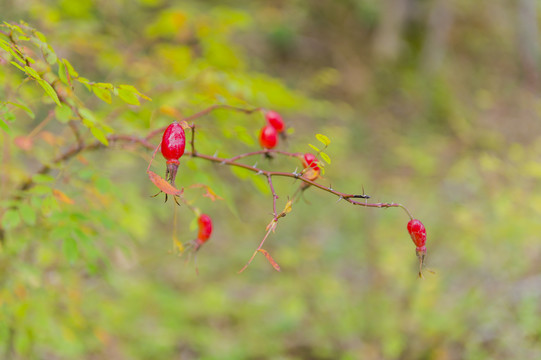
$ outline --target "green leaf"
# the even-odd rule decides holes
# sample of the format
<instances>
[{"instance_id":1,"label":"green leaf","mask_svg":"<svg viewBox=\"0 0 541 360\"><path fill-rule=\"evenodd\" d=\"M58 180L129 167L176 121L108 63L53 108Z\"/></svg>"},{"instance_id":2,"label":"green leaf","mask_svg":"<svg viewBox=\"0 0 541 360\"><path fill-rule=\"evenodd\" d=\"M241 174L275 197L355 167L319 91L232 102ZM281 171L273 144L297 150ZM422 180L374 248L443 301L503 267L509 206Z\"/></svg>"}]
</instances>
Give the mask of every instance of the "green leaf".
<instances>
[{"instance_id":1,"label":"green leaf","mask_svg":"<svg viewBox=\"0 0 541 360\"><path fill-rule=\"evenodd\" d=\"M25 104L13 102L7 102L7 103L17 107L24 111L33 119L35 118L35 116L31 109L27 106Z\"/></svg>"},{"instance_id":2,"label":"green leaf","mask_svg":"<svg viewBox=\"0 0 541 360\"><path fill-rule=\"evenodd\" d=\"M140 103L136 93L130 90L125 89L121 88L118 88L118 96L125 102L131 105L140 105Z\"/></svg>"},{"instance_id":3,"label":"green leaf","mask_svg":"<svg viewBox=\"0 0 541 360\"><path fill-rule=\"evenodd\" d=\"M81 83L90 91L92 91L91 84L89 80L83 77L79 77L75 79L75 80Z\"/></svg>"},{"instance_id":4,"label":"green leaf","mask_svg":"<svg viewBox=\"0 0 541 360\"><path fill-rule=\"evenodd\" d=\"M324 152L320 152L319 154L323 160L329 164L331 164L331 160L329 156L325 153Z\"/></svg>"},{"instance_id":5,"label":"green leaf","mask_svg":"<svg viewBox=\"0 0 541 360\"><path fill-rule=\"evenodd\" d=\"M51 189L49 186L43 185L36 185L29 190L30 193L38 195L50 194L51 193Z\"/></svg>"},{"instance_id":6,"label":"green leaf","mask_svg":"<svg viewBox=\"0 0 541 360\"><path fill-rule=\"evenodd\" d=\"M134 86L130 85L120 85L116 88L121 89L129 91L134 93L138 95L143 99L151 101L151 98L145 95L135 88Z\"/></svg>"},{"instance_id":7,"label":"green leaf","mask_svg":"<svg viewBox=\"0 0 541 360\"><path fill-rule=\"evenodd\" d=\"M113 101L112 100L111 92L107 89L100 87L94 85L93 87L92 85L92 90L96 96L105 102L109 104Z\"/></svg>"},{"instance_id":8,"label":"green leaf","mask_svg":"<svg viewBox=\"0 0 541 360\"><path fill-rule=\"evenodd\" d=\"M321 151L315 146L311 144L308 144L312 149L318 153Z\"/></svg>"},{"instance_id":9,"label":"green leaf","mask_svg":"<svg viewBox=\"0 0 541 360\"><path fill-rule=\"evenodd\" d=\"M7 124L4 120L0 119L0 129L1 129L7 133L9 134L10 132L9 126Z\"/></svg>"},{"instance_id":10,"label":"green leaf","mask_svg":"<svg viewBox=\"0 0 541 360\"><path fill-rule=\"evenodd\" d=\"M62 82L67 85L69 84L66 73L67 70L65 65L63 61L58 61L58 74L61 81Z\"/></svg>"},{"instance_id":11,"label":"green leaf","mask_svg":"<svg viewBox=\"0 0 541 360\"><path fill-rule=\"evenodd\" d=\"M14 114L9 110L5 110L4 114L2 114L3 119L8 123L15 121L16 118Z\"/></svg>"},{"instance_id":12,"label":"green leaf","mask_svg":"<svg viewBox=\"0 0 541 360\"><path fill-rule=\"evenodd\" d=\"M49 83L41 79L37 81L38 82L49 96L53 99L58 106L62 106L61 105L60 101L56 92Z\"/></svg>"},{"instance_id":13,"label":"green leaf","mask_svg":"<svg viewBox=\"0 0 541 360\"><path fill-rule=\"evenodd\" d=\"M8 229L15 228L20 223L21 219L18 211L14 209L10 209L5 212L2 218L2 223L1 221L2 226L4 229Z\"/></svg>"},{"instance_id":14,"label":"green leaf","mask_svg":"<svg viewBox=\"0 0 541 360\"><path fill-rule=\"evenodd\" d=\"M53 48L48 44L44 44L41 46L41 50L47 63L51 65L55 64L57 61L57 57L55 52Z\"/></svg>"},{"instance_id":15,"label":"green leaf","mask_svg":"<svg viewBox=\"0 0 541 360\"><path fill-rule=\"evenodd\" d=\"M80 107L79 112L83 119L87 120L90 124L95 124L97 121L93 113L89 109L85 108L81 108ZM90 126L89 125L85 123L86 126Z\"/></svg>"},{"instance_id":16,"label":"green leaf","mask_svg":"<svg viewBox=\"0 0 541 360\"><path fill-rule=\"evenodd\" d=\"M35 36L41 41L45 43L47 42L47 40L44 34L36 30L34 31L33 32L34 36Z\"/></svg>"},{"instance_id":17,"label":"green leaf","mask_svg":"<svg viewBox=\"0 0 541 360\"><path fill-rule=\"evenodd\" d=\"M62 60L63 61L65 65L68 70L69 75L73 78L78 78L79 76L79 74L75 71L73 67L66 58Z\"/></svg>"},{"instance_id":18,"label":"green leaf","mask_svg":"<svg viewBox=\"0 0 541 360\"><path fill-rule=\"evenodd\" d=\"M32 177L32 181L39 184L47 183L56 181L55 180L55 178L53 176L44 174L37 174Z\"/></svg>"},{"instance_id":19,"label":"green leaf","mask_svg":"<svg viewBox=\"0 0 541 360\"><path fill-rule=\"evenodd\" d=\"M62 105L55 108L55 113L56 117L59 122L66 123L71 119L72 115L72 111L70 107L64 104L62 104Z\"/></svg>"},{"instance_id":20,"label":"green leaf","mask_svg":"<svg viewBox=\"0 0 541 360\"><path fill-rule=\"evenodd\" d=\"M322 134L315 134L316 138L327 147L330 143L330 139L326 136Z\"/></svg>"},{"instance_id":21,"label":"green leaf","mask_svg":"<svg viewBox=\"0 0 541 360\"><path fill-rule=\"evenodd\" d=\"M25 66L24 69L27 74L36 80L42 80L41 76L32 68L28 66Z\"/></svg>"},{"instance_id":22,"label":"green leaf","mask_svg":"<svg viewBox=\"0 0 541 360\"><path fill-rule=\"evenodd\" d=\"M22 219L27 225L31 225L32 226L36 224L36 218L37 218L35 210L28 204L24 203L21 203L19 207L19 211Z\"/></svg>"},{"instance_id":23,"label":"green leaf","mask_svg":"<svg viewBox=\"0 0 541 360\"><path fill-rule=\"evenodd\" d=\"M63 240L62 250L67 260L72 264L74 263L78 256L78 248L77 243L73 237L68 237Z\"/></svg>"},{"instance_id":24,"label":"green leaf","mask_svg":"<svg viewBox=\"0 0 541 360\"><path fill-rule=\"evenodd\" d=\"M17 63L13 61L11 61L11 64L15 66L21 70L21 71L26 72L24 68Z\"/></svg>"},{"instance_id":25,"label":"green leaf","mask_svg":"<svg viewBox=\"0 0 541 360\"><path fill-rule=\"evenodd\" d=\"M92 135L99 141L106 146L108 146L108 141L103 130L95 126L94 126L90 128Z\"/></svg>"},{"instance_id":26,"label":"green leaf","mask_svg":"<svg viewBox=\"0 0 541 360\"><path fill-rule=\"evenodd\" d=\"M0 47L11 54L13 57L21 63L25 63L24 59L11 47L9 43L1 39L0 40Z\"/></svg>"}]
</instances>

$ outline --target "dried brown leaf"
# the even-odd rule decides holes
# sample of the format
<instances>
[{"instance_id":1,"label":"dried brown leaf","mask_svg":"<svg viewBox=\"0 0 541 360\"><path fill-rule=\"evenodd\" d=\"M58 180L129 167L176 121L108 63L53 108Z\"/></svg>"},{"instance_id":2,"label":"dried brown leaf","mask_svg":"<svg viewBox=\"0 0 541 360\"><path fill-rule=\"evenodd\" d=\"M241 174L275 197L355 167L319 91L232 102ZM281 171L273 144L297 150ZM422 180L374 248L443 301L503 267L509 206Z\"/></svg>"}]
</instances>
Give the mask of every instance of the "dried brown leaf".
<instances>
[{"instance_id":1,"label":"dried brown leaf","mask_svg":"<svg viewBox=\"0 0 541 360\"><path fill-rule=\"evenodd\" d=\"M170 195L179 196L182 194L182 191L177 189L172 185L169 183L164 179L155 173L151 171L147 172L151 181L163 192Z\"/></svg>"}]
</instances>

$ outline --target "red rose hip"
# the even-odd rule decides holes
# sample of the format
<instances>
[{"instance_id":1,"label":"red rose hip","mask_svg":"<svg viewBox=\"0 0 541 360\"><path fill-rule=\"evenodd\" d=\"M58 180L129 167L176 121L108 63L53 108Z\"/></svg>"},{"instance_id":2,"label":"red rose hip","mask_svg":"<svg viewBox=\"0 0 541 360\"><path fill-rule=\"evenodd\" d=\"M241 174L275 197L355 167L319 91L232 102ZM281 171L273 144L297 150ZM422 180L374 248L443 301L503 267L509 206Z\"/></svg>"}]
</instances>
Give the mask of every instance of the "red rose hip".
<instances>
[{"instance_id":1,"label":"red rose hip","mask_svg":"<svg viewBox=\"0 0 541 360\"><path fill-rule=\"evenodd\" d=\"M314 155L310 153L305 153L302 160L305 169L304 174L303 176L309 180L313 181L317 179L318 178L320 173L320 169L318 165L317 164L317 159Z\"/></svg>"},{"instance_id":2,"label":"red rose hip","mask_svg":"<svg viewBox=\"0 0 541 360\"><path fill-rule=\"evenodd\" d=\"M162 139L161 146L161 150L162 154L167 161L167 163L174 163L178 164L178 161L184 153L185 149L185 133L183 127L177 122L173 122L168 126L164 132Z\"/></svg>"},{"instance_id":3,"label":"red rose hip","mask_svg":"<svg viewBox=\"0 0 541 360\"><path fill-rule=\"evenodd\" d=\"M211 217L205 214L201 214L198 219L198 223L199 229L198 236L195 242L195 250L196 250L209 239L212 233L212 222Z\"/></svg>"},{"instance_id":4,"label":"red rose hip","mask_svg":"<svg viewBox=\"0 0 541 360\"><path fill-rule=\"evenodd\" d=\"M309 153L305 153L307 154L304 154L303 164L305 168L310 166L312 168L315 170L320 170L317 164L317 159L314 154Z\"/></svg>"},{"instance_id":5,"label":"red rose hip","mask_svg":"<svg viewBox=\"0 0 541 360\"><path fill-rule=\"evenodd\" d=\"M427 252L426 245L426 231L425 227L421 221L416 219L411 219L407 225L407 229L413 241L416 246L416 253L419 260L419 277L423 278L422 277L422 269L425 257Z\"/></svg>"},{"instance_id":6,"label":"red rose hip","mask_svg":"<svg viewBox=\"0 0 541 360\"><path fill-rule=\"evenodd\" d=\"M173 122L165 130L162 138L161 149L162 154L167 161L166 180L174 185L180 158L184 153L185 149L185 133L183 127L177 122Z\"/></svg>"},{"instance_id":7,"label":"red rose hip","mask_svg":"<svg viewBox=\"0 0 541 360\"><path fill-rule=\"evenodd\" d=\"M416 219L413 219L408 222L407 229L413 241L417 248L425 247L426 241L426 231L425 227L422 223L422 222Z\"/></svg>"},{"instance_id":8,"label":"red rose hip","mask_svg":"<svg viewBox=\"0 0 541 360\"><path fill-rule=\"evenodd\" d=\"M269 125L270 125L279 133L283 132L285 129L285 125L280 114L274 111L267 111L265 115L267 121Z\"/></svg>"},{"instance_id":9,"label":"red rose hip","mask_svg":"<svg viewBox=\"0 0 541 360\"><path fill-rule=\"evenodd\" d=\"M274 148L277 144L278 141L277 132L275 128L269 125L265 125L261 130L259 137L259 141L262 148L266 149L270 149Z\"/></svg>"}]
</instances>

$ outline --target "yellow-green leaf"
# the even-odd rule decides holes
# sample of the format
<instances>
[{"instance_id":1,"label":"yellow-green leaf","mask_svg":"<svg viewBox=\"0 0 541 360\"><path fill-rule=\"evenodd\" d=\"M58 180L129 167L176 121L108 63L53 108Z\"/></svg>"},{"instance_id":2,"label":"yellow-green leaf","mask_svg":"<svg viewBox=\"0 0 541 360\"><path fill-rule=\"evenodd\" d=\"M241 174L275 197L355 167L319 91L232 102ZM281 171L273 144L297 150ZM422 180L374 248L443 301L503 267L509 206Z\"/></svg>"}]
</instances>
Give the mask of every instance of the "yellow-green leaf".
<instances>
[{"instance_id":1,"label":"yellow-green leaf","mask_svg":"<svg viewBox=\"0 0 541 360\"><path fill-rule=\"evenodd\" d=\"M13 102L6 102L8 103L19 108L20 109L24 111L33 119L35 118L35 116L31 109L27 106L25 104Z\"/></svg>"},{"instance_id":2,"label":"yellow-green leaf","mask_svg":"<svg viewBox=\"0 0 541 360\"><path fill-rule=\"evenodd\" d=\"M25 66L24 69L28 75L32 77L36 80L42 80L41 76L32 68L28 66Z\"/></svg>"},{"instance_id":3,"label":"yellow-green leaf","mask_svg":"<svg viewBox=\"0 0 541 360\"><path fill-rule=\"evenodd\" d=\"M11 61L11 64L15 66L21 70L21 71L26 72L24 68L17 63L13 61Z\"/></svg>"},{"instance_id":4,"label":"yellow-green leaf","mask_svg":"<svg viewBox=\"0 0 541 360\"><path fill-rule=\"evenodd\" d=\"M73 78L75 78L79 77L79 74L75 71L73 67L66 58L62 60L63 61L65 65L68 70L69 75Z\"/></svg>"},{"instance_id":5,"label":"yellow-green leaf","mask_svg":"<svg viewBox=\"0 0 541 360\"><path fill-rule=\"evenodd\" d=\"M329 164L331 164L331 160L329 156L325 153L324 152L320 152L319 154L323 160Z\"/></svg>"},{"instance_id":6,"label":"yellow-green leaf","mask_svg":"<svg viewBox=\"0 0 541 360\"><path fill-rule=\"evenodd\" d=\"M109 104L112 102L112 98L111 93L108 89L96 86L92 86L92 90L96 96L105 102Z\"/></svg>"},{"instance_id":7,"label":"yellow-green leaf","mask_svg":"<svg viewBox=\"0 0 541 360\"><path fill-rule=\"evenodd\" d=\"M108 146L108 141L106 137L104 132L99 128L95 126L92 126L90 129L93 136L99 141L106 146Z\"/></svg>"},{"instance_id":8,"label":"yellow-green leaf","mask_svg":"<svg viewBox=\"0 0 541 360\"><path fill-rule=\"evenodd\" d=\"M25 203L21 203L19 207L19 211L22 219L25 223L32 226L35 225L37 216L35 210L29 205Z\"/></svg>"},{"instance_id":9,"label":"yellow-green leaf","mask_svg":"<svg viewBox=\"0 0 541 360\"><path fill-rule=\"evenodd\" d=\"M10 209L5 212L2 218L2 223L1 221L2 226L4 229L8 229L15 228L20 223L21 219L18 211L13 209Z\"/></svg>"},{"instance_id":10,"label":"yellow-green leaf","mask_svg":"<svg viewBox=\"0 0 541 360\"><path fill-rule=\"evenodd\" d=\"M68 80L66 74L67 69L63 61L58 61L58 74L60 79L63 83L67 85L68 84Z\"/></svg>"},{"instance_id":11,"label":"yellow-green leaf","mask_svg":"<svg viewBox=\"0 0 541 360\"><path fill-rule=\"evenodd\" d=\"M56 92L49 83L41 79L39 79L38 82L49 96L53 99L58 106L62 106L61 105L60 101Z\"/></svg>"},{"instance_id":12,"label":"yellow-green leaf","mask_svg":"<svg viewBox=\"0 0 541 360\"><path fill-rule=\"evenodd\" d=\"M330 143L330 139L326 136L322 134L316 134L316 138L322 143L326 146L328 146Z\"/></svg>"},{"instance_id":13,"label":"yellow-green leaf","mask_svg":"<svg viewBox=\"0 0 541 360\"><path fill-rule=\"evenodd\" d=\"M311 144L308 144L312 149L318 153L321 151L315 146Z\"/></svg>"},{"instance_id":14,"label":"yellow-green leaf","mask_svg":"<svg viewBox=\"0 0 541 360\"><path fill-rule=\"evenodd\" d=\"M72 115L72 111L70 107L64 104L60 106L55 108L55 113L57 120L63 123L66 123L71 119Z\"/></svg>"},{"instance_id":15,"label":"yellow-green leaf","mask_svg":"<svg viewBox=\"0 0 541 360\"><path fill-rule=\"evenodd\" d=\"M116 89L118 90L118 96L125 102L131 105L140 105L140 103L136 93L130 90L118 87L120 88Z\"/></svg>"}]
</instances>

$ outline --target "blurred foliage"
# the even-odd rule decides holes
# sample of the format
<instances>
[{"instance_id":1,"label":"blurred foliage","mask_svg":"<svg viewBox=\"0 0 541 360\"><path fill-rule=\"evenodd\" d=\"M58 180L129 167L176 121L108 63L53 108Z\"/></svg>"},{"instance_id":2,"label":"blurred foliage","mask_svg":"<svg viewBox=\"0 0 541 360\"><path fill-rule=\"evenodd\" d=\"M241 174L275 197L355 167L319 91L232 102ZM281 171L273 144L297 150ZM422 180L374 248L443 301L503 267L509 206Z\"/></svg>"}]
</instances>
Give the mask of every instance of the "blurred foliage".
<instances>
[{"instance_id":1,"label":"blurred foliage","mask_svg":"<svg viewBox=\"0 0 541 360\"><path fill-rule=\"evenodd\" d=\"M104 1L0 0L2 20L15 24L21 20L38 30L22 51L36 60L37 76L10 64L21 55L0 47L0 213L2 225L0 259L0 355L7 359L240 359L245 358L316 359L479 359L540 358L541 203L541 122L536 69L525 69L517 38L517 2L328 0L308 1ZM428 228L428 266L437 272L418 282L414 249L406 230L407 219L401 211L354 208L322 192L307 190L265 245L283 270L277 274L261 255L241 276L235 273L244 265L262 237L272 209L272 200L262 179L194 159L182 158L177 185L205 184L226 200L211 202L200 188L185 188L185 196L214 218L214 235L198 255L200 276L174 252L173 238L188 242L196 236L192 212L149 196L156 191L145 173L152 152L130 144L116 144L55 164L51 160L77 142L68 123L75 122L84 141L102 140L107 133L144 135L173 121L176 108L185 117L217 103L247 107L258 106L279 111L295 131L281 146L292 151L309 151L319 132L333 140L326 151L332 159L322 182L349 193L365 190L375 200L405 203ZM198 120L198 152L228 156L256 149L256 132L263 123L263 117L218 110ZM71 107L59 107L44 82L62 83ZM289 180L275 181L281 209L297 185ZM300 166L292 160L258 160L259 165L291 171ZM71 65L81 78L70 85L65 69ZM448 22L447 32L431 41L438 27ZM162 175L166 164L157 158L153 170ZM36 185L27 191L17 190L31 177ZM44 163L52 167L50 174L35 174Z\"/></svg>"}]
</instances>

